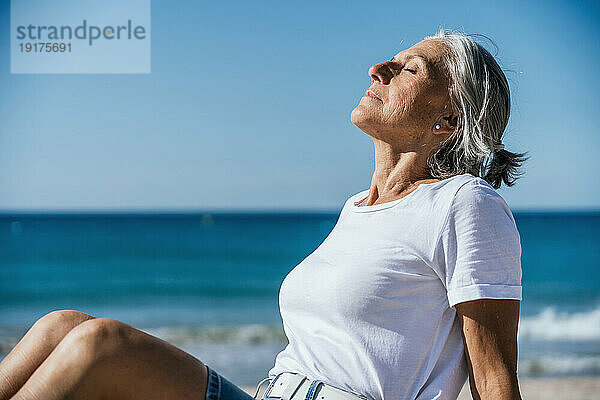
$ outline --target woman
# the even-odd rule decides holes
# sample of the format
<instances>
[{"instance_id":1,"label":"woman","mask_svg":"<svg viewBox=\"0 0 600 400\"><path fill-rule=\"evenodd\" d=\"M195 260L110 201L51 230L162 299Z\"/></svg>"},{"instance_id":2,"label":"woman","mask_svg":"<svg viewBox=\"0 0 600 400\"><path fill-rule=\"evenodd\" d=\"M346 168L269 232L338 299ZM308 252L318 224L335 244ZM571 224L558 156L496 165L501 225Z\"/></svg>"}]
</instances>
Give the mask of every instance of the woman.
<instances>
[{"instance_id":1,"label":"woman","mask_svg":"<svg viewBox=\"0 0 600 400\"><path fill-rule=\"evenodd\" d=\"M351 114L352 122L374 140L376 164L370 188L348 198L333 230L322 244L287 275L280 289L280 309L289 342L269 372L268 398L303 399L455 399L469 374L474 399L520 399L515 366L517 358L516 336L521 295L520 239L511 211L494 189L513 184L525 155L506 151L500 141L509 118L510 96L507 80L493 57L469 36L441 31L386 61L369 68L372 84ZM76 311L59 311L40 318L0 365L0 399L208 399L235 400L252 398L219 374L190 355L165 342L115 320L95 318Z\"/></svg>"}]
</instances>

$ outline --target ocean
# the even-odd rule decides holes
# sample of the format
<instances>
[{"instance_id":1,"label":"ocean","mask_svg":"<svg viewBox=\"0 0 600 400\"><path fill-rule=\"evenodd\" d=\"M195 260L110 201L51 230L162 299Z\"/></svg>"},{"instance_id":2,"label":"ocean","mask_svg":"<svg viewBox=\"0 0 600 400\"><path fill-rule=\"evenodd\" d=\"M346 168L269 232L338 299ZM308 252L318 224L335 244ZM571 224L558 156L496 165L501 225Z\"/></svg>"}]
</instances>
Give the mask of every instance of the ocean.
<instances>
[{"instance_id":1,"label":"ocean","mask_svg":"<svg viewBox=\"0 0 600 400\"><path fill-rule=\"evenodd\" d=\"M318 246L334 226L339 214L271 214L265 213L243 214L154 214L40 214L0 215L0 359L4 357L34 322L49 311L60 309L75 309L100 317L115 318L168 341L189 352L237 384L255 386L272 366L276 355L287 343L283 330L277 302L280 285L287 273ZM519 358L518 371L520 376L559 376L600 375L600 212L544 213L524 213L514 212L522 243L523 293L519 331Z\"/></svg>"}]
</instances>

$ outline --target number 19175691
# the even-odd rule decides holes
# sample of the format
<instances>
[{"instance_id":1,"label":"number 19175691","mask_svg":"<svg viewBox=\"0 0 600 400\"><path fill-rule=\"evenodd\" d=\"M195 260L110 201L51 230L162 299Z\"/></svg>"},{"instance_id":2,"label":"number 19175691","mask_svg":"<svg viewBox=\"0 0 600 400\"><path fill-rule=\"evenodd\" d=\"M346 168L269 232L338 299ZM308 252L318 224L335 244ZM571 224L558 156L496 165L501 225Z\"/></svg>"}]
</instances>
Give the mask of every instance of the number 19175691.
<instances>
[{"instance_id":1,"label":"number 19175691","mask_svg":"<svg viewBox=\"0 0 600 400\"><path fill-rule=\"evenodd\" d=\"M71 43L52 43L36 42L34 43L19 43L19 47L21 52L37 52L58 53L71 52Z\"/></svg>"}]
</instances>

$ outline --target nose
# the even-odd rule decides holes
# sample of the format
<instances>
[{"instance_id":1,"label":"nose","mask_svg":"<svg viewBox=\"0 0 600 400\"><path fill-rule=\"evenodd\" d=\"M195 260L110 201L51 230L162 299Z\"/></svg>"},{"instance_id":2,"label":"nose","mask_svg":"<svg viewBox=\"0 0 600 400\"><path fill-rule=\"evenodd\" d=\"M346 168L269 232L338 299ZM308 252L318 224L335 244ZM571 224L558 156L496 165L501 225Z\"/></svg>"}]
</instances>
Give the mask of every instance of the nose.
<instances>
[{"instance_id":1,"label":"nose","mask_svg":"<svg viewBox=\"0 0 600 400\"><path fill-rule=\"evenodd\" d=\"M368 73L371 78L372 82L376 81L384 85L388 85L393 77L394 73L390 67L391 61L387 61L371 66Z\"/></svg>"}]
</instances>

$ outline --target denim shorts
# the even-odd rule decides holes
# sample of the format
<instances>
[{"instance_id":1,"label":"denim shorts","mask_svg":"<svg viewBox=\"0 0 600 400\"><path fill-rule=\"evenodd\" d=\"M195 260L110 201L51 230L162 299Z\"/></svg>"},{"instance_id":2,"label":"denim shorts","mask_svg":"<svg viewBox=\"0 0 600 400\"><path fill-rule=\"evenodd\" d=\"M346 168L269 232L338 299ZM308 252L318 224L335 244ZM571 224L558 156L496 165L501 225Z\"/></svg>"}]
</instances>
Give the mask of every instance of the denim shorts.
<instances>
[{"instance_id":1,"label":"denim shorts","mask_svg":"<svg viewBox=\"0 0 600 400\"><path fill-rule=\"evenodd\" d=\"M218 373L205 364L208 371L208 383L206 396L206 400L254 400L253 397Z\"/></svg>"}]
</instances>

